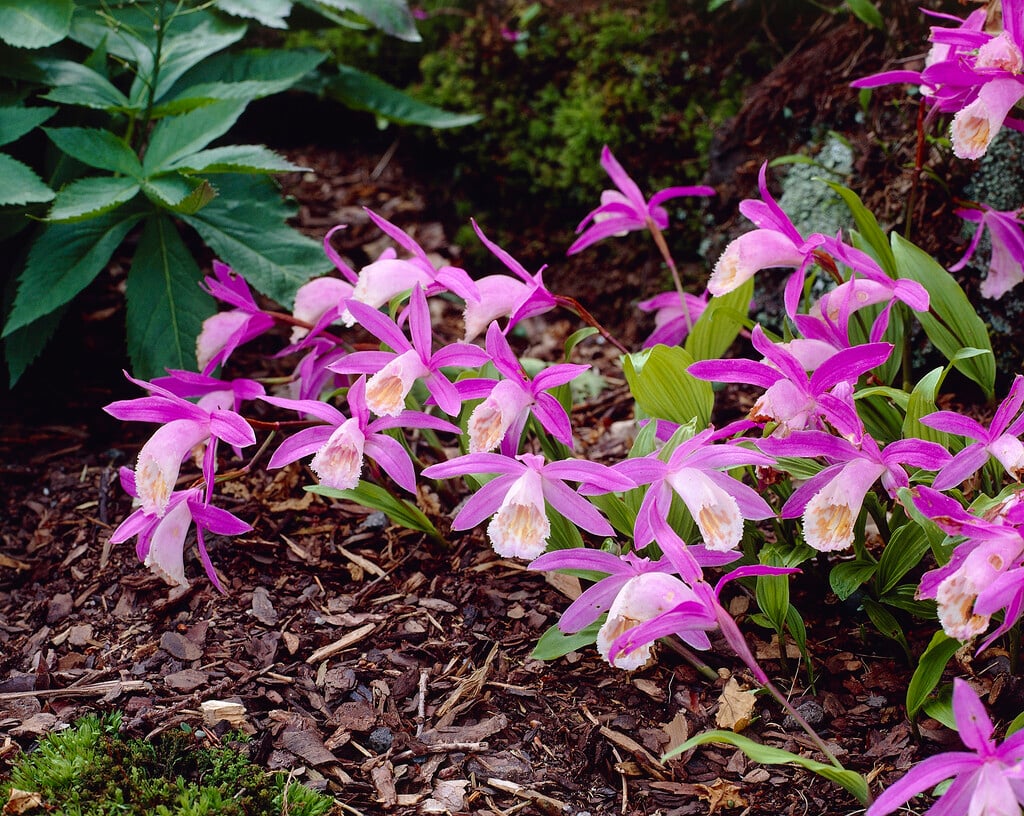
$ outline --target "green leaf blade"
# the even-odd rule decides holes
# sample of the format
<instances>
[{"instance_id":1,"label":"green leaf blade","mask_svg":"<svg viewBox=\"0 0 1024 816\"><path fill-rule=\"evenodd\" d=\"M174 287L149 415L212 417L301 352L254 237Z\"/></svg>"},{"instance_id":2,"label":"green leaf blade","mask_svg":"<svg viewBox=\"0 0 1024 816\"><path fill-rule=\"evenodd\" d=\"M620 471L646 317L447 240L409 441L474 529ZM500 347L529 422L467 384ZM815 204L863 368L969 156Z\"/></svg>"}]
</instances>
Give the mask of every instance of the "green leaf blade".
<instances>
[{"instance_id":1,"label":"green leaf blade","mask_svg":"<svg viewBox=\"0 0 1024 816\"><path fill-rule=\"evenodd\" d=\"M657 345L652 348L625 356L623 360L623 369L636 402L648 416L668 420L684 426L694 420L697 428L704 428L709 424L714 401L714 397L711 384L690 375L686 370L694 361L691 355L682 348Z\"/></svg>"},{"instance_id":2,"label":"green leaf blade","mask_svg":"<svg viewBox=\"0 0 1024 816\"><path fill-rule=\"evenodd\" d=\"M0 0L0 39L17 48L38 49L57 43L66 37L70 29L74 5L73 0Z\"/></svg>"},{"instance_id":3,"label":"green leaf blade","mask_svg":"<svg viewBox=\"0 0 1024 816\"><path fill-rule=\"evenodd\" d=\"M136 178L142 175L142 165L133 150L112 132L102 129L75 127L43 128L47 135L62 152L91 167Z\"/></svg>"},{"instance_id":4,"label":"green leaf blade","mask_svg":"<svg viewBox=\"0 0 1024 816\"><path fill-rule=\"evenodd\" d=\"M261 145L232 145L198 151L172 163L171 167L176 170L189 173L223 173L230 172L270 174L301 171L309 169L293 164L284 157Z\"/></svg>"},{"instance_id":5,"label":"green leaf blade","mask_svg":"<svg viewBox=\"0 0 1024 816\"><path fill-rule=\"evenodd\" d=\"M0 153L0 206L20 206L32 203L51 201L56 195L29 166L5 154Z\"/></svg>"},{"instance_id":6,"label":"green leaf blade","mask_svg":"<svg viewBox=\"0 0 1024 816\"><path fill-rule=\"evenodd\" d=\"M351 501L384 513L396 524L427 534L440 540L438 531L422 511L409 501L397 498L380 486L361 480L356 488L342 490L321 485L308 485L305 489L310 492L329 497Z\"/></svg>"},{"instance_id":7,"label":"green leaf blade","mask_svg":"<svg viewBox=\"0 0 1024 816\"><path fill-rule=\"evenodd\" d=\"M149 177L172 168L173 163L199 151L211 142L225 133L233 126L246 107L246 101L220 101L181 115L162 119L155 127L143 161L144 171Z\"/></svg>"},{"instance_id":8,"label":"green leaf blade","mask_svg":"<svg viewBox=\"0 0 1024 816\"><path fill-rule=\"evenodd\" d=\"M137 195L141 189L139 182L134 179L125 177L90 177L71 182L58 192L46 220L53 223L69 223L90 219L119 208Z\"/></svg>"},{"instance_id":9,"label":"green leaf blade","mask_svg":"<svg viewBox=\"0 0 1024 816\"><path fill-rule=\"evenodd\" d=\"M29 107L10 105L0 106L0 146L12 143L50 118L58 109L44 106Z\"/></svg>"}]
</instances>

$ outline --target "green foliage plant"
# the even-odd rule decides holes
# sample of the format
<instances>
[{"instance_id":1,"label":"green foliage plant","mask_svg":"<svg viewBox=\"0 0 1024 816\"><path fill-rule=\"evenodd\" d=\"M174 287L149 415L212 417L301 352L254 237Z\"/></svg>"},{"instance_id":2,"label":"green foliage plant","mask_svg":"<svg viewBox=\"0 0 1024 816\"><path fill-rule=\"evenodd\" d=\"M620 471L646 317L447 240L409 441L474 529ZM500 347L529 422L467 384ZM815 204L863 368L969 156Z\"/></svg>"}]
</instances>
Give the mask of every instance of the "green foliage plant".
<instances>
[{"instance_id":1,"label":"green foliage plant","mask_svg":"<svg viewBox=\"0 0 1024 816\"><path fill-rule=\"evenodd\" d=\"M10 383L14 383L44 348L72 300L117 256L127 256L126 311L127 345L134 370L145 377L195 365L195 338L215 304L199 285L209 250L246 275L258 292L289 305L299 284L327 269L318 244L286 224L296 210L284 202L271 176L301 169L263 145L221 143L253 101L304 84L348 104L398 121L450 126L474 119L470 115L446 119L444 112L418 103L372 76L342 65L317 74L327 55L314 49L248 47L251 23L262 25L260 42L273 41L272 30L285 28L293 5L285 0L139 2L135 0L30 0L0 4L0 74L14 90L11 100L0 99L0 145L34 132L35 169L14 156L0 154L0 239L23 232L7 251L13 262L6 285L2 335ZM302 0L300 4L337 24L375 25L392 35L411 41L419 37L405 0Z\"/></svg>"},{"instance_id":2,"label":"green foliage plant","mask_svg":"<svg viewBox=\"0 0 1024 816\"><path fill-rule=\"evenodd\" d=\"M200 742L200 732L181 729L165 731L152 741L125 738L118 732L122 721L117 713L101 716L87 715L69 729L46 735L34 750L21 757L12 770L9 781L0 785L0 797L7 802L13 790L39 795L41 806L54 816L215 816L279 816L282 812L295 816L323 816L332 810L333 799L290 780L285 773L267 773L249 761L244 752L228 744Z\"/></svg>"}]
</instances>

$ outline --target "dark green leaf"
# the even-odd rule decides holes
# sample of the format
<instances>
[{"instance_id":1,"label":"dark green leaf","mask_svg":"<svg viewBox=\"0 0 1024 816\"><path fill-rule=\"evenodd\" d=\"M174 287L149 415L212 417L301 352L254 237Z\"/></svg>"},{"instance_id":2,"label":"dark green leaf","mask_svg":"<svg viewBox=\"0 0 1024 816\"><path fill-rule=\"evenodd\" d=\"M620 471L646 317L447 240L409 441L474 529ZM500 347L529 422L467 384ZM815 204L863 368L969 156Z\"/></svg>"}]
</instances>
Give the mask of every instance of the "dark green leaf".
<instances>
[{"instance_id":1,"label":"dark green leaf","mask_svg":"<svg viewBox=\"0 0 1024 816\"><path fill-rule=\"evenodd\" d=\"M230 172L253 173L278 173L302 171L307 169L294 164L268 148L258 145L232 145L199 151L172 163L173 170L190 173L219 173Z\"/></svg>"},{"instance_id":2,"label":"dark green leaf","mask_svg":"<svg viewBox=\"0 0 1024 816\"><path fill-rule=\"evenodd\" d=\"M478 114L461 114L450 112L415 99L373 75L358 70L349 66L339 65L337 75L328 77L322 82L321 92L353 109L367 111L396 123L421 125L438 129L460 127L477 122L483 117Z\"/></svg>"},{"instance_id":3,"label":"dark green leaf","mask_svg":"<svg viewBox=\"0 0 1024 816\"><path fill-rule=\"evenodd\" d=\"M909 719L913 720L939 681L947 663L960 647L960 642L947 636L941 629L935 633L921 657L908 685L906 701L907 714Z\"/></svg>"},{"instance_id":4,"label":"dark green leaf","mask_svg":"<svg viewBox=\"0 0 1024 816\"><path fill-rule=\"evenodd\" d=\"M326 273L330 267L319 242L304 236L286 225L285 221L292 214L281 200L279 193L271 181L261 176L242 176L228 175L218 179L218 197L197 214L182 216L224 261L243 274L254 288L286 307L290 307L296 288L311 278Z\"/></svg>"},{"instance_id":5,"label":"dark green leaf","mask_svg":"<svg viewBox=\"0 0 1024 816\"><path fill-rule=\"evenodd\" d=\"M65 38L68 33L74 8L74 0L0 0L0 38L11 45L20 48L37 49L56 43Z\"/></svg>"},{"instance_id":6,"label":"dark green leaf","mask_svg":"<svg viewBox=\"0 0 1024 816\"><path fill-rule=\"evenodd\" d=\"M846 5L855 16L863 22L868 25L879 30L884 30L884 19L880 11L868 0L846 0Z\"/></svg>"},{"instance_id":7,"label":"dark green leaf","mask_svg":"<svg viewBox=\"0 0 1024 816\"><path fill-rule=\"evenodd\" d=\"M174 162L200 150L230 129L246 107L246 103L237 101L219 101L188 113L163 119L155 126L143 160L143 166L147 175L152 176L169 169Z\"/></svg>"},{"instance_id":8,"label":"dark green leaf","mask_svg":"<svg viewBox=\"0 0 1024 816\"><path fill-rule=\"evenodd\" d=\"M13 142L50 118L58 110L53 107L0 106L0 145L5 145Z\"/></svg>"},{"instance_id":9,"label":"dark green leaf","mask_svg":"<svg viewBox=\"0 0 1024 816\"><path fill-rule=\"evenodd\" d=\"M143 190L152 201L162 208L184 215L193 215L211 202L216 196L216 191L206 180L185 176L178 173L172 173L150 179L143 183Z\"/></svg>"},{"instance_id":10,"label":"dark green leaf","mask_svg":"<svg viewBox=\"0 0 1024 816\"><path fill-rule=\"evenodd\" d=\"M906 416L903 423L903 435L907 438L917 437L923 440L935 442L944 446L949 446L949 436L944 432L932 428L919 422L920 418L938 410L935 401L945 373L943 367L938 367L920 379L910 396L908 403Z\"/></svg>"},{"instance_id":11,"label":"dark green leaf","mask_svg":"<svg viewBox=\"0 0 1024 816\"><path fill-rule=\"evenodd\" d=\"M343 12L355 12L388 35L410 42L419 42L421 38L416 28L414 19L405 0L312 0L301 0L302 5L312 8L324 7Z\"/></svg>"},{"instance_id":12,"label":"dark green leaf","mask_svg":"<svg viewBox=\"0 0 1024 816\"><path fill-rule=\"evenodd\" d=\"M355 489L344 490L318 485L306 486L305 490L324 496L346 500L383 512L396 524L425 533L440 540L438 532L426 516L411 502L396 497L380 486L361 480Z\"/></svg>"},{"instance_id":13,"label":"dark green leaf","mask_svg":"<svg viewBox=\"0 0 1024 816\"><path fill-rule=\"evenodd\" d=\"M56 331L63 316L67 309L65 305L29 324L20 328L9 334L3 340L4 354L8 368L9 384L12 388L25 371L43 350Z\"/></svg>"},{"instance_id":14,"label":"dark green leaf","mask_svg":"<svg viewBox=\"0 0 1024 816\"><path fill-rule=\"evenodd\" d=\"M934 698L928 700L922 707L926 714L952 730L959 731L952 705L952 685L945 685ZM1007 726L1006 735L1008 736L1013 733L1016 720ZM1017 718L1024 717L1024 713Z\"/></svg>"},{"instance_id":15,"label":"dark green leaf","mask_svg":"<svg viewBox=\"0 0 1024 816\"><path fill-rule=\"evenodd\" d=\"M288 26L286 21L292 7L290 0L216 0L216 7L227 14L257 20L260 24L272 28L286 29Z\"/></svg>"},{"instance_id":16,"label":"dark green leaf","mask_svg":"<svg viewBox=\"0 0 1024 816\"><path fill-rule=\"evenodd\" d=\"M142 176L142 166L135 153L125 142L109 131L100 129L73 127L65 128L43 128L48 136L61 151L88 166L136 178Z\"/></svg>"},{"instance_id":17,"label":"dark green leaf","mask_svg":"<svg viewBox=\"0 0 1024 816\"><path fill-rule=\"evenodd\" d=\"M685 348L695 360L719 359L731 345L741 329L749 311L754 289L754 281L751 277L736 289L722 296L711 297L705 310L697 321L686 341Z\"/></svg>"},{"instance_id":18,"label":"dark green leaf","mask_svg":"<svg viewBox=\"0 0 1024 816\"><path fill-rule=\"evenodd\" d=\"M923 557L929 550L929 542L924 530L919 525L908 520L891 535L879 560L877 576L879 595L884 595L892 590L909 571L920 564Z\"/></svg>"},{"instance_id":19,"label":"dark green leaf","mask_svg":"<svg viewBox=\"0 0 1024 816\"><path fill-rule=\"evenodd\" d=\"M63 187L58 193L46 220L55 223L67 223L91 219L122 206L136 196L141 188L138 182L131 177L91 177L77 180Z\"/></svg>"},{"instance_id":20,"label":"dark green leaf","mask_svg":"<svg viewBox=\"0 0 1024 816\"><path fill-rule=\"evenodd\" d=\"M924 251L894 233L891 237L893 254L901 277L917 281L929 292L931 309L926 313L915 313L930 340L962 373L979 384L990 398L994 395L995 363L986 326L961 288L949 273ZM989 353L958 359L957 354L965 347L982 350Z\"/></svg>"},{"instance_id":21,"label":"dark green leaf","mask_svg":"<svg viewBox=\"0 0 1024 816\"><path fill-rule=\"evenodd\" d=\"M763 575L756 578L755 593L758 606L771 623L775 630L781 632L784 626L790 605L790 596L788 576L784 575Z\"/></svg>"},{"instance_id":22,"label":"dark green leaf","mask_svg":"<svg viewBox=\"0 0 1024 816\"><path fill-rule=\"evenodd\" d=\"M7 336L17 329L32 323L68 302L91 282L104 267L130 230L141 219L141 214L121 210L79 223L50 225L43 230L31 248L25 269L21 273L16 297L3 334Z\"/></svg>"},{"instance_id":23,"label":"dark green leaf","mask_svg":"<svg viewBox=\"0 0 1024 816\"><path fill-rule=\"evenodd\" d=\"M832 567L829 574L829 582L833 591L840 600L847 600L854 592L874 575L877 569L877 563L868 561L854 560L855 561L842 562Z\"/></svg>"},{"instance_id":24,"label":"dark green leaf","mask_svg":"<svg viewBox=\"0 0 1024 816\"><path fill-rule=\"evenodd\" d=\"M758 764L771 765L788 764L798 766L811 771L839 785L856 797L863 804L867 804L869 799L867 782L861 775L849 770L830 765L771 746L761 744L739 734L722 730L712 730L692 737L665 755L663 761L673 758L700 745L711 743L721 743L738 748L749 758Z\"/></svg>"},{"instance_id":25,"label":"dark green leaf","mask_svg":"<svg viewBox=\"0 0 1024 816\"><path fill-rule=\"evenodd\" d=\"M686 370L693 362L691 355L682 348L658 345L623 357L624 372L636 402L649 417L664 419L684 425L693 420L700 429L709 425L714 399L711 384L690 375Z\"/></svg>"},{"instance_id":26,"label":"dark green leaf","mask_svg":"<svg viewBox=\"0 0 1024 816\"><path fill-rule=\"evenodd\" d=\"M202 276L201 271L169 218L161 213L147 220L131 263L126 290L127 311L126 320L128 349L136 376L146 379L161 375L169 368L193 370L196 364L195 341L205 319L215 312L214 302L199 286Z\"/></svg>"},{"instance_id":27,"label":"dark green leaf","mask_svg":"<svg viewBox=\"0 0 1024 816\"><path fill-rule=\"evenodd\" d=\"M583 547L584 543L579 528L560 513L547 505L546 510L550 525L550 534L548 540L549 549L567 549Z\"/></svg>"},{"instance_id":28,"label":"dark green leaf","mask_svg":"<svg viewBox=\"0 0 1024 816\"><path fill-rule=\"evenodd\" d=\"M55 194L29 166L5 154L0 153L0 206L21 205L36 202L44 202L52 200Z\"/></svg>"},{"instance_id":29,"label":"dark green leaf","mask_svg":"<svg viewBox=\"0 0 1024 816\"><path fill-rule=\"evenodd\" d=\"M897 642L903 649L909 659L911 655L910 649L901 626L893 614L880 604L869 598L863 598L863 604L864 610L878 631L885 636Z\"/></svg>"},{"instance_id":30,"label":"dark green leaf","mask_svg":"<svg viewBox=\"0 0 1024 816\"><path fill-rule=\"evenodd\" d=\"M40 59L37 64L43 74L44 81L52 87L42 98L61 104L79 106L110 111L127 111L131 109L128 98L102 75L96 71L82 64L67 60L53 59Z\"/></svg>"},{"instance_id":31,"label":"dark green leaf","mask_svg":"<svg viewBox=\"0 0 1024 816\"><path fill-rule=\"evenodd\" d=\"M539 639L531 655L533 660L549 661L562 657L571 652L580 650L596 642L596 638L602 622L598 620L578 632L571 634L564 633L558 628L557 624L550 627Z\"/></svg>"}]
</instances>

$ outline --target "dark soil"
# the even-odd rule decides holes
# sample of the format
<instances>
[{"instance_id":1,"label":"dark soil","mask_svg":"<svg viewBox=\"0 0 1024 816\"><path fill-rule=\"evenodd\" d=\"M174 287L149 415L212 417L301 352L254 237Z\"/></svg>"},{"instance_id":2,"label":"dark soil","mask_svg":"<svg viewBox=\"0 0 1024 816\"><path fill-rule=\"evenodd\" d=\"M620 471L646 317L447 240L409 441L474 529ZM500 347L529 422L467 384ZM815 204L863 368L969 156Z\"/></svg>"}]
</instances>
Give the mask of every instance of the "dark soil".
<instances>
[{"instance_id":1,"label":"dark soil","mask_svg":"<svg viewBox=\"0 0 1024 816\"><path fill-rule=\"evenodd\" d=\"M117 479L118 466L131 465L148 429L117 424L99 410L112 399L137 395L119 377L116 277L97 284L47 357L4 403L0 452L3 509L0 526L0 772L39 735L86 712L121 709L130 733L148 737L187 724L215 742L229 727L210 718L211 701L241 703L240 726L255 736L254 758L335 795L339 813L746 814L851 814L860 807L851 796L819 778L788 767L759 767L731 748L709 746L664 764L657 757L689 736L714 727L722 689L733 671L742 684L745 672L725 646L705 656L722 678L710 683L668 647L656 665L631 674L612 670L590 649L546 664L530 657L534 644L578 590L570 581L554 585L491 552L480 531L450 536L446 547L359 508L303 492L313 477L297 465L272 474L260 469L224 487L223 505L254 526L250 535L214 542L212 556L229 592L218 595L193 557L186 565L192 586L171 591L137 562L131 546L110 546L110 533L131 510ZM723 214L753 192L760 162L800 146L786 141L786 128L829 121L857 142L864 199L886 221L896 221L911 185L917 187L915 217L941 225L952 218L929 181L912 179L916 107L875 102L866 124L854 124L858 103L847 81L879 68L899 50L853 21L828 19L811 44L786 58L750 92L739 118L716 142L713 173ZM766 633L745 621L750 599L740 593L728 601L762 662L849 767L884 780L904 771L942 735L937 723L923 722L924 745L913 739L902 706L910 669L898 649L807 577L794 582L794 602L806 617L816 683L811 689L791 644L784 661ZM376 254L365 245L379 238L360 209L367 205L410 231L426 248L458 261L442 192L400 142L393 156L382 150L361 155L313 146L289 154L315 172L286 179L286 190L302 204L298 226L318 237L339 221L351 224L337 246L358 265ZM655 258L629 267L609 249L595 259L532 258L508 247L529 269L551 261L550 284L589 305L628 346L636 347L651 326L633 317L635 301L662 288ZM622 387L576 409L592 454L616 454L613 422L629 417ZM770 698L762 698L746 735L809 756L816 750ZM577 327L555 317L530 340L542 352ZM458 496L423 497L423 506L442 527ZM991 702L1009 704L1013 683L996 679ZM908 632L917 651L931 632Z\"/></svg>"}]
</instances>

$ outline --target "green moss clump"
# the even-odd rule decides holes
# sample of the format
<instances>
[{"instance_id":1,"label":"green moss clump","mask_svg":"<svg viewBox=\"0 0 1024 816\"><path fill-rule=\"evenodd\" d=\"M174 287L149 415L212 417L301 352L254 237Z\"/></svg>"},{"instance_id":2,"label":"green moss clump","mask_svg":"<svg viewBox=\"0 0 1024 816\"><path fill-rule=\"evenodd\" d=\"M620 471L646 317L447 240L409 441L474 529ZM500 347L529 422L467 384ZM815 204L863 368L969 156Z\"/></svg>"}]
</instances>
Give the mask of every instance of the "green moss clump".
<instances>
[{"instance_id":1,"label":"green moss clump","mask_svg":"<svg viewBox=\"0 0 1024 816\"><path fill-rule=\"evenodd\" d=\"M9 782L0 785L0 801L6 801L12 788L39 793L48 812L54 816L279 816L283 811L295 816L323 816L332 810L333 799L296 783L287 784L285 774L271 774L252 764L242 752L226 745L199 745L194 733L183 730L165 732L152 742L138 739L125 740L119 733L120 717L115 714L100 718L92 715L82 719L72 729L48 735L13 768Z\"/></svg>"}]
</instances>

